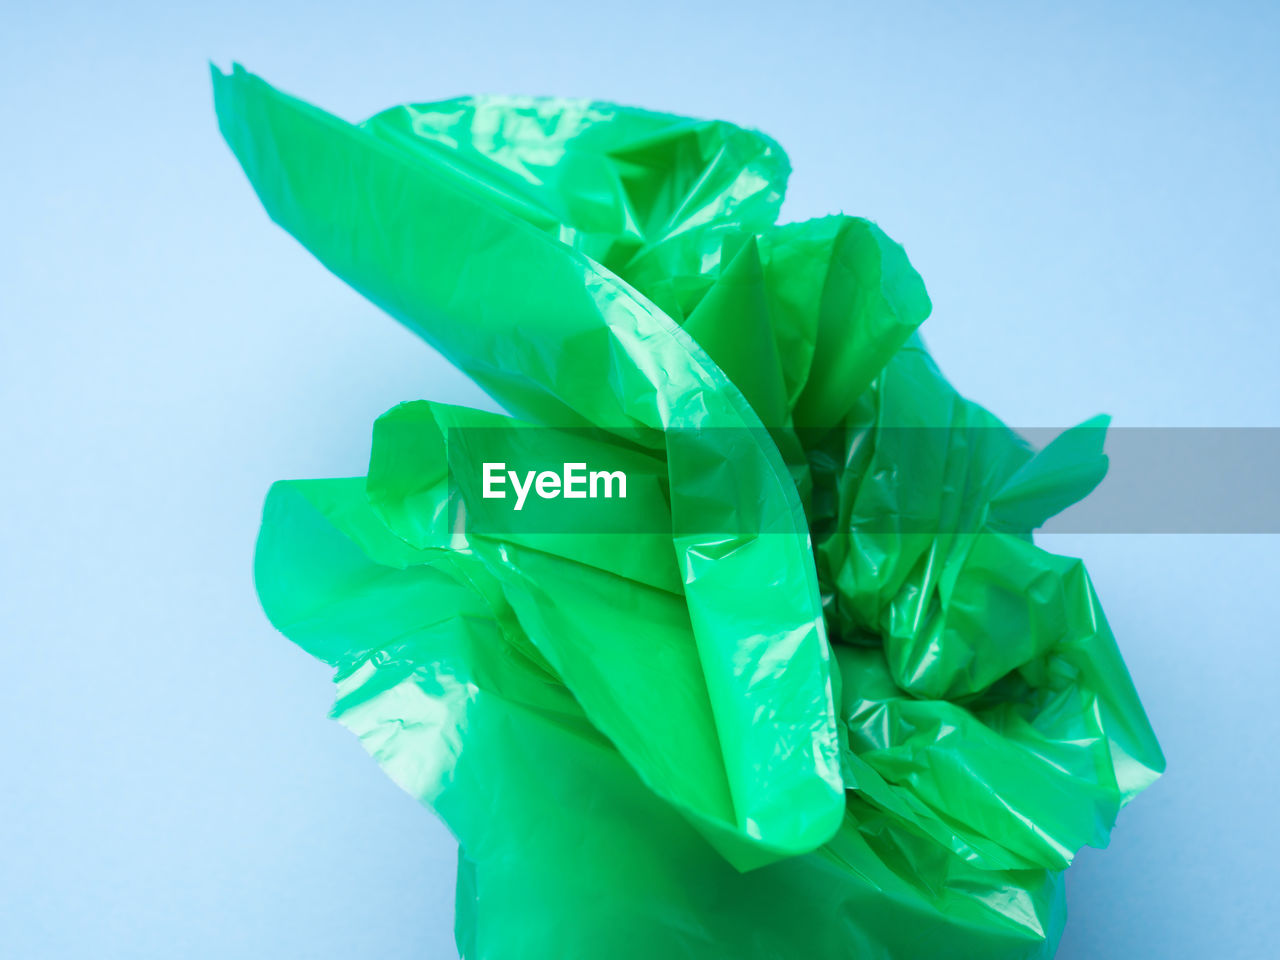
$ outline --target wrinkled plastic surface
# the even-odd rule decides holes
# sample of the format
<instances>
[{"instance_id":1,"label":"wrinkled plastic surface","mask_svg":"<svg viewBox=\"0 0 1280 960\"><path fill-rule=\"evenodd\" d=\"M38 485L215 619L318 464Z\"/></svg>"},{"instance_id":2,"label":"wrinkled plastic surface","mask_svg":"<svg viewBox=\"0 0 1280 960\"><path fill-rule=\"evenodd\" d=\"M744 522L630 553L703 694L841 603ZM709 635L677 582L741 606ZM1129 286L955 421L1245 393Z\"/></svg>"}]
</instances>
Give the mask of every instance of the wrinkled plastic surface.
<instances>
[{"instance_id":1,"label":"wrinkled plastic surface","mask_svg":"<svg viewBox=\"0 0 1280 960\"><path fill-rule=\"evenodd\" d=\"M931 310L925 288L900 247L869 221L844 216L776 226L788 164L772 139L734 126L581 101L488 97L400 107L353 126L279 92L239 68L213 75L219 125L270 215L338 275L438 348L526 425L598 429L594 440L665 484L627 509L671 511L674 533L619 537L587 531L503 536L460 531L448 522L450 431L515 420L425 401L400 405L377 421L368 478L279 482L268 496L255 567L265 611L288 637L337 669L335 714L400 785L439 812L460 841L457 939L464 958L1040 957L1052 954L1064 920L1061 873L1081 845L1103 845L1119 809L1159 775L1164 763L1082 564L1035 547L1030 532L1102 479L1104 420L1090 421L1037 452L943 380L914 331Z\"/></svg>"}]
</instances>

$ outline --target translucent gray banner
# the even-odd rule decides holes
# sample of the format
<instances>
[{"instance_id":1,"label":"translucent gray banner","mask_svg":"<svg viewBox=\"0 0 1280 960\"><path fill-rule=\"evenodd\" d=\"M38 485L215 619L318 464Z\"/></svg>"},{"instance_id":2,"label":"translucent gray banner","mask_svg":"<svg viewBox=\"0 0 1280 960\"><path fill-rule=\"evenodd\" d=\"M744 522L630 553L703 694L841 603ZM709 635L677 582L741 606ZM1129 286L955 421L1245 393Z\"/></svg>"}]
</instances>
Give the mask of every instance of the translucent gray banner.
<instances>
[{"instance_id":1,"label":"translucent gray banner","mask_svg":"<svg viewBox=\"0 0 1280 960\"><path fill-rule=\"evenodd\" d=\"M449 429L450 499L466 530L481 534L755 533L753 509L703 510L710 491L685 492L673 520L667 451L703 449L710 469L715 451L742 450L741 442L776 445L779 464L795 478L817 536L841 530L893 534L1014 533L1232 534L1280 534L1280 428L1108 428L1093 420L1066 432L1058 428L1011 429L987 423L944 427L884 426L792 431L680 431L678 438L669 433L539 428ZM617 471L618 483L596 492L596 479ZM741 528L723 530L724 517L741 516ZM702 526L716 514L715 530Z\"/></svg>"}]
</instances>

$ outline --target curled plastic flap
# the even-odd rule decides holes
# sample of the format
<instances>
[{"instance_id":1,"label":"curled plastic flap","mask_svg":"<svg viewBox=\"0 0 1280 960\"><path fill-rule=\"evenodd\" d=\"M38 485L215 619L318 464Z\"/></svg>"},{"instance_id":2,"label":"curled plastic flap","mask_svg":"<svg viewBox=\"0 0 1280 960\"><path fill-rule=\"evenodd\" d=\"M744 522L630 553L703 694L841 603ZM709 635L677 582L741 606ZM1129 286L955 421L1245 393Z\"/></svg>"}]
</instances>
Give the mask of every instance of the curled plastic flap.
<instances>
[{"instance_id":1,"label":"curled plastic flap","mask_svg":"<svg viewBox=\"0 0 1280 960\"><path fill-rule=\"evenodd\" d=\"M866 956L1048 957L1064 922L1060 872L1082 844L1103 845L1118 809L1157 776L1164 762L1082 564L1035 547L1032 528L1089 492L1105 473L1103 418L1075 428L1039 452L946 384L913 331L929 313L929 299L903 251L871 222L846 216L774 226L788 167L773 140L732 126L579 101L481 97L396 108L354 127L283 95L239 69L213 78L220 125L270 213L333 270L442 350L521 420L423 402L401 405L378 421L368 479L277 483L268 498L256 563L262 604L278 628L338 670L335 711L399 784L437 809L460 840L457 941L465 957ZM487 530L475 491L448 480L495 436L522 458L544 443L567 459L605 448L648 486L620 514L640 532L620 538L587 530Z\"/></svg>"},{"instance_id":2,"label":"curled plastic flap","mask_svg":"<svg viewBox=\"0 0 1280 960\"><path fill-rule=\"evenodd\" d=\"M426 338L513 412L545 425L592 424L636 435L637 428L680 428L703 445L734 437L732 452L694 449L686 442L666 451L675 511L706 459L732 460L745 484L706 507L724 512L725 537L684 537L676 542L692 649L683 688L709 705L708 723L687 727L685 736L718 751L727 807L715 818L751 848L742 858L809 851L826 840L838 826L843 800L827 645L805 521L794 485L773 445L742 442L760 422L740 394L692 339L656 307L601 266L493 203L457 165L340 120L284 95L237 68L231 76L214 75L218 122L270 214L340 276ZM618 689L635 687L636 677L601 667ZM682 779L706 779L701 750ZM620 737L609 716L595 716L606 736ZM654 705L670 697L661 682L647 694ZM643 755L666 758L667 745L653 741ZM771 590L739 591L743 583L769 583Z\"/></svg>"}]
</instances>

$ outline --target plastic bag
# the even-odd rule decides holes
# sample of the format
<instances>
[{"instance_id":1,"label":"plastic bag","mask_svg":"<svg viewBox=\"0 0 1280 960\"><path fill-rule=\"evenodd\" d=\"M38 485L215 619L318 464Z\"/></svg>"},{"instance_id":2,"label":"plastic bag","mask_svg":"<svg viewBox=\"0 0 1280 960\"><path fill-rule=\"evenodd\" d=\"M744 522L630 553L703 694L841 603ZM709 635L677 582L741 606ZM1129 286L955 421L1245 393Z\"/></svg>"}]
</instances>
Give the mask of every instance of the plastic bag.
<instances>
[{"instance_id":1,"label":"plastic bag","mask_svg":"<svg viewBox=\"0 0 1280 960\"><path fill-rule=\"evenodd\" d=\"M1034 547L1030 530L1093 488L1105 472L1102 420L1081 425L1038 453L944 381L914 331L931 310L924 286L900 247L869 221L843 216L775 226L789 165L772 139L734 126L581 101L482 97L395 108L354 126L283 94L239 68L213 75L219 125L270 215L328 267L463 368L517 419L421 401L398 406L377 421L368 478L278 482L268 496L255 564L259 595L274 625L336 670L335 715L400 785L439 813L460 841L456 937L464 958L1038 957L1052 954L1064 919L1061 874L1081 844L1103 845L1119 808L1157 777L1164 763L1082 565ZM584 529L478 530L478 503L450 480L470 429L622 458L648 485L618 508L633 526L627 534ZM459 496L473 524L458 524Z\"/></svg>"}]
</instances>

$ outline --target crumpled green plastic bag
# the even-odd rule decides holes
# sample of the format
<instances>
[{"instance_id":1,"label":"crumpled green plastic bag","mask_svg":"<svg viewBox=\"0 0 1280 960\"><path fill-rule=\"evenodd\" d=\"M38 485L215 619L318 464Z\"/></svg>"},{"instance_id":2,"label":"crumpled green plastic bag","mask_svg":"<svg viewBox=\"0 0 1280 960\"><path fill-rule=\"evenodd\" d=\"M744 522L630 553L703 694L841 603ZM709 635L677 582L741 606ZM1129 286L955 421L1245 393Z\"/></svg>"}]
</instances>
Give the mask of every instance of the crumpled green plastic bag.
<instances>
[{"instance_id":1,"label":"crumpled green plastic bag","mask_svg":"<svg viewBox=\"0 0 1280 960\"><path fill-rule=\"evenodd\" d=\"M518 419L422 401L399 405L376 422L368 478L278 482L268 496L255 564L259 595L274 625L337 671L335 711L397 783L439 812L460 842L456 936L464 958L1049 957L1065 922L1061 874L1081 845L1104 845L1118 810L1158 776L1164 762L1082 564L1035 547L1030 531L1102 480L1104 419L1087 422L1038 452L943 380L915 332L931 305L903 250L868 220L842 216L775 226L789 167L776 142L735 126L582 101L478 97L396 108L351 126L236 68L213 76L219 125L270 215L339 276L431 343ZM611 450L653 483L619 509L670 523L624 536L591 530L500 534L458 527L449 510L459 431L493 427Z\"/></svg>"}]
</instances>

